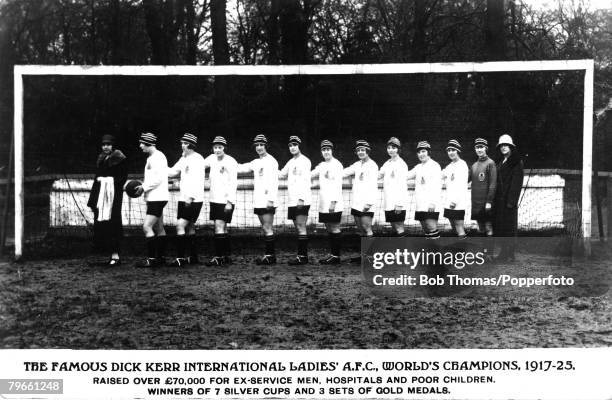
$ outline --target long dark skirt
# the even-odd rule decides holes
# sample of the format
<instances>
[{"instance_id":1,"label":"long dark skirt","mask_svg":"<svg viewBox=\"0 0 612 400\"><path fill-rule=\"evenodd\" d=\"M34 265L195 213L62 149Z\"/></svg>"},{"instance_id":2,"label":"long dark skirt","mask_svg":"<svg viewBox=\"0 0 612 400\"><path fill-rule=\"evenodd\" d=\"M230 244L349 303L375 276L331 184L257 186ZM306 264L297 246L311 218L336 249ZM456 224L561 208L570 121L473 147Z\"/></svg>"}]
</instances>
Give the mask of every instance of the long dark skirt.
<instances>
[{"instance_id":1,"label":"long dark skirt","mask_svg":"<svg viewBox=\"0 0 612 400\"><path fill-rule=\"evenodd\" d=\"M496 206L494 212L495 216L494 223L494 230L495 236L504 237L512 237L516 236L518 223L518 208L510 208L503 206Z\"/></svg>"},{"instance_id":2,"label":"long dark skirt","mask_svg":"<svg viewBox=\"0 0 612 400\"><path fill-rule=\"evenodd\" d=\"M94 235L93 242L95 251L102 253L110 253L115 252L119 253L121 240L123 236L123 228L120 213L118 215L113 211L111 220L105 221L97 221L98 214L98 210L94 208L94 227L93 231Z\"/></svg>"},{"instance_id":3,"label":"long dark skirt","mask_svg":"<svg viewBox=\"0 0 612 400\"><path fill-rule=\"evenodd\" d=\"M504 238L500 244L501 246L501 250L499 256L501 258L505 258L507 257L514 258L516 246L516 240L518 221L518 209L505 207L505 205L497 206L495 210L494 232L495 236Z\"/></svg>"}]
</instances>

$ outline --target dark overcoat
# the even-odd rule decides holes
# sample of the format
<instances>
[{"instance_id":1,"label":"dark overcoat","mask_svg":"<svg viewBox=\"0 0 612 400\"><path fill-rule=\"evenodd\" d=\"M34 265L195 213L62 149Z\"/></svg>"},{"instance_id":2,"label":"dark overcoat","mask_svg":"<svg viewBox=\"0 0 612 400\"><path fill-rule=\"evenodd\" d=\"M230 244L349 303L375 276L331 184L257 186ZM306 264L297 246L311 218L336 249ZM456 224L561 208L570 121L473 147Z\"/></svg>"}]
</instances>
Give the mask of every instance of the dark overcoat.
<instances>
[{"instance_id":1,"label":"dark overcoat","mask_svg":"<svg viewBox=\"0 0 612 400\"><path fill-rule=\"evenodd\" d=\"M94 244L96 249L100 251L119 251L119 245L123 234L122 217L121 213L123 196L123 187L127 179L128 166L126 156L119 150L113 150L109 155L102 153L99 155L96 163L96 173L87 206L94 212ZM97 208L97 204L100 188L100 182L96 179L99 177L114 177L114 192L113 205L111 211L111 217L109 221L97 221L98 212Z\"/></svg>"},{"instance_id":2,"label":"dark overcoat","mask_svg":"<svg viewBox=\"0 0 612 400\"><path fill-rule=\"evenodd\" d=\"M495 219L494 222L494 231L497 236L511 237L516 235L518 222L518 204L523 184L523 178L524 174L523 167L523 163L519 155L513 151L508 159L504 163L502 158L497 165L497 186L495 195L494 210Z\"/></svg>"}]
</instances>

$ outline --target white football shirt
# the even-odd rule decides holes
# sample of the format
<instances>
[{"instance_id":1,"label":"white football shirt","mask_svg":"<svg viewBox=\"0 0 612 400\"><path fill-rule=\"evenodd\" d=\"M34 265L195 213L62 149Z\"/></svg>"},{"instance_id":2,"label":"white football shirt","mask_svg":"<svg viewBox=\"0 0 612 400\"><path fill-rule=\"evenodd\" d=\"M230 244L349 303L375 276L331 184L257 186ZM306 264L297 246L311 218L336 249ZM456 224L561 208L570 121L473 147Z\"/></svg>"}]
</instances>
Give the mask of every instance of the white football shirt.
<instances>
[{"instance_id":1,"label":"white football shirt","mask_svg":"<svg viewBox=\"0 0 612 400\"><path fill-rule=\"evenodd\" d=\"M319 212L324 213L329 213L330 206L332 202L336 201L333 212L342 212L344 208L342 189L343 179L343 166L337 159L333 158L331 160L320 162L311 173L312 177L318 177L319 181L319 202L318 204Z\"/></svg>"},{"instance_id":2,"label":"white football shirt","mask_svg":"<svg viewBox=\"0 0 612 400\"><path fill-rule=\"evenodd\" d=\"M278 163L274 157L267 153L265 156L252 160L251 162L239 165L239 172L253 172L254 176L254 192L253 196L254 202L254 208L266 208L269 201L273 202L273 206L277 206L278 182Z\"/></svg>"},{"instance_id":3,"label":"white football shirt","mask_svg":"<svg viewBox=\"0 0 612 400\"><path fill-rule=\"evenodd\" d=\"M169 201L168 180L168 166L166 156L160 151L156 149L148 156L144 171L144 180L142 186L144 193L144 197L145 201Z\"/></svg>"},{"instance_id":4,"label":"white football shirt","mask_svg":"<svg viewBox=\"0 0 612 400\"><path fill-rule=\"evenodd\" d=\"M406 210L408 205L408 188L407 183L408 167L404 160L398 156L395 160L391 159L387 160L380 169L379 174L383 176L384 210L387 211L392 211L399 206Z\"/></svg>"},{"instance_id":5,"label":"white football shirt","mask_svg":"<svg viewBox=\"0 0 612 400\"><path fill-rule=\"evenodd\" d=\"M305 205L311 205L311 161L305 156L301 154L297 157L292 157L286 164L280 172L280 177L287 177L288 198L288 202L287 206L292 207L297 205L299 200L303 200Z\"/></svg>"},{"instance_id":6,"label":"white football shirt","mask_svg":"<svg viewBox=\"0 0 612 400\"><path fill-rule=\"evenodd\" d=\"M378 203L378 165L371 159L363 162L361 160L354 163L344 170L343 176L353 176L352 189L352 195L351 208L359 211L363 210L366 204L372 205L368 212L374 212L374 208Z\"/></svg>"},{"instance_id":7,"label":"white football shirt","mask_svg":"<svg viewBox=\"0 0 612 400\"><path fill-rule=\"evenodd\" d=\"M175 164L171 169L175 174L179 173L180 177L179 188L180 188L178 201L185 201L189 198L192 198L194 202L203 202L204 198L204 184L205 176L204 159L198 152L193 152L186 156L183 155Z\"/></svg>"},{"instance_id":8,"label":"white football shirt","mask_svg":"<svg viewBox=\"0 0 612 400\"><path fill-rule=\"evenodd\" d=\"M446 184L446 196L445 207L450 209L450 203L455 202L455 210L465 210L467 205L468 193L468 184L469 170L465 160L459 159L445 167L442 174Z\"/></svg>"},{"instance_id":9,"label":"white football shirt","mask_svg":"<svg viewBox=\"0 0 612 400\"><path fill-rule=\"evenodd\" d=\"M236 204L238 163L232 156L225 154L220 158L214 154L209 154L204 161L204 167L210 169L209 172L210 187L209 192L209 201L213 203L226 204L228 201L234 205Z\"/></svg>"},{"instance_id":10,"label":"white football shirt","mask_svg":"<svg viewBox=\"0 0 612 400\"><path fill-rule=\"evenodd\" d=\"M428 211L431 204L434 206L435 211L439 212L441 208L441 197L442 179L441 166L435 161L430 158L427 162L417 164L409 173L409 178L415 178L415 199L416 211Z\"/></svg>"}]
</instances>

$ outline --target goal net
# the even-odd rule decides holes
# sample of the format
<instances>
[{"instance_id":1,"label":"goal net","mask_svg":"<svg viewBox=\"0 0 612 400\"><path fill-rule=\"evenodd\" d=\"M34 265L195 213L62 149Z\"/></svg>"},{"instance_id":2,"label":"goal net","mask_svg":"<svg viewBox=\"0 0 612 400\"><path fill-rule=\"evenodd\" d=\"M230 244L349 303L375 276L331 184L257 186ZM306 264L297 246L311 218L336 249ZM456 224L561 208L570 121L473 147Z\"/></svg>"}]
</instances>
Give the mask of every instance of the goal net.
<instances>
[{"instance_id":1,"label":"goal net","mask_svg":"<svg viewBox=\"0 0 612 400\"><path fill-rule=\"evenodd\" d=\"M592 60L493 63L276 66L237 66L215 67L193 66L156 67L98 66L16 66L15 71L15 201L14 238L16 256L20 257L24 242L34 242L52 236L71 237L92 235L93 214L87 205L101 135L109 133L117 137L117 147L128 156L130 178L141 179L145 157L138 148L139 133L150 130L159 136L159 147L171 166L180 156L179 138L187 131L199 136L198 152L209 155L213 136L224 135L229 141L227 152L242 164L256 158L250 142L257 133L267 134L270 152L282 167L291 158L286 146L289 134L302 137L302 150L315 167L321 160L319 142L326 138L335 143L335 155L345 167L355 162L354 141L365 137L372 146L371 158L380 166L387 160L386 141L393 135L402 141L401 155L411 169L416 165L415 143L424 139L432 144L432 157L444 168L449 162L445 149L448 139L455 138L463 145L462 157L470 166L476 159L472 143L477 136L489 140L489 156L497 158L496 141L503 132L512 135L526 167L519 207L519 231L589 238L591 226ZM258 234L259 222L253 211L253 175L240 174L236 209L231 225L232 233ZM144 199L124 197L122 214L127 233L140 231L145 211ZM277 233L293 232L293 223L287 219L287 183L281 179L275 221ZM318 221L318 181L312 181L312 204L308 221L312 233L325 231ZM176 224L178 183L170 183L171 198L163 214L167 226ZM342 223L344 230L352 230L350 178L343 183L344 209ZM383 233L389 228L384 218L382 186L380 182L374 223L376 233ZM414 219L414 184L408 189L407 229L415 234L421 229ZM213 230L206 199L197 223L200 232ZM451 229L441 214L439 222L441 230ZM467 205L466 226L474 226Z\"/></svg>"}]
</instances>

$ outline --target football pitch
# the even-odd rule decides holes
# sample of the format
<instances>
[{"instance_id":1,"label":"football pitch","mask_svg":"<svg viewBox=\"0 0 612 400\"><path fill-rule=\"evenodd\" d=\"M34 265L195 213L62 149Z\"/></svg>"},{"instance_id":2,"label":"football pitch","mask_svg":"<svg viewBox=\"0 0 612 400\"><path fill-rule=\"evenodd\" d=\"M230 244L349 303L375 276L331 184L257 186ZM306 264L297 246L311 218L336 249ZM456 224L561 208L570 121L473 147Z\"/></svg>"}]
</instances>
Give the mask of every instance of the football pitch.
<instances>
[{"instance_id":1,"label":"football pitch","mask_svg":"<svg viewBox=\"0 0 612 400\"><path fill-rule=\"evenodd\" d=\"M18 264L5 260L0 262L0 348L138 349L342 349L365 348L513 348L536 347L603 347L612 345L612 307L608 290L582 296L565 295L544 290L534 295L520 296L509 294L497 296L449 297L411 297L390 295L373 290L366 282L360 266L344 262L339 266L322 266L315 264L296 267L285 265L292 252L279 252L280 264L273 266L256 266L249 255L239 255L231 266L145 269L135 268L136 256L124 257L122 266L112 267L91 266L92 256L24 261ZM610 277L609 258L600 252L583 271L597 271L605 277ZM516 261L534 269L545 266L547 259L519 251ZM325 254L312 251L311 261ZM342 255L347 258L358 254L347 252ZM494 265L498 269L503 270L505 265Z\"/></svg>"}]
</instances>

